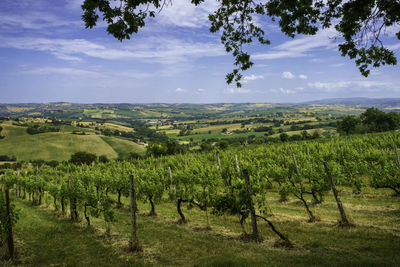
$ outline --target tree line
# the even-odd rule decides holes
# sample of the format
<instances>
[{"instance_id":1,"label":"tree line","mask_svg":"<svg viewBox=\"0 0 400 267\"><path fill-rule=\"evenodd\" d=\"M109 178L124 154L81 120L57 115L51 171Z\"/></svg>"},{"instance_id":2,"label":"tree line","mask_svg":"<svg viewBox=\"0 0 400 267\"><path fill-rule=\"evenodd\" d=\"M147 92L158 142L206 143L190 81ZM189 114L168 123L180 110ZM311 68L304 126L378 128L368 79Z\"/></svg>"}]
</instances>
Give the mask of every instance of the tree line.
<instances>
[{"instance_id":1,"label":"tree line","mask_svg":"<svg viewBox=\"0 0 400 267\"><path fill-rule=\"evenodd\" d=\"M376 108L369 108L363 113L359 116L350 115L345 117L337 123L337 132L342 135L367 133L380 132L391 131L396 130L400 128L400 114L393 111L389 112L385 112Z\"/></svg>"}]
</instances>

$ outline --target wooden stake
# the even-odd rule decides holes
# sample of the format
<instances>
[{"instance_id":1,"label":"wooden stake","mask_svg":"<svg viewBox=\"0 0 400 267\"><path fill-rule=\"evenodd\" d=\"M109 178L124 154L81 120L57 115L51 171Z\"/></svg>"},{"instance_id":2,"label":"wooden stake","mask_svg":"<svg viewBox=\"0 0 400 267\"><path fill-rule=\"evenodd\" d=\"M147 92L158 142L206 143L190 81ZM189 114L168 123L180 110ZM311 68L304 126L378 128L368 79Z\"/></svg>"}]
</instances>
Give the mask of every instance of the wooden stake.
<instances>
[{"instance_id":1,"label":"wooden stake","mask_svg":"<svg viewBox=\"0 0 400 267\"><path fill-rule=\"evenodd\" d=\"M74 210L73 197L72 199L71 192L71 177L68 171L68 186L70 197L69 196L70 204L69 202L70 210L70 216L72 221L74 221L75 220L74 215L75 215Z\"/></svg>"},{"instance_id":2,"label":"wooden stake","mask_svg":"<svg viewBox=\"0 0 400 267\"><path fill-rule=\"evenodd\" d=\"M131 225L131 234L130 247L130 251L139 251L141 250L137 236L136 212L137 208L136 201L136 197L134 183L134 177L133 172L130 176L130 205Z\"/></svg>"},{"instance_id":3,"label":"wooden stake","mask_svg":"<svg viewBox=\"0 0 400 267\"><path fill-rule=\"evenodd\" d=\"M325 168L326 174L327 172L328 179L331 185L332 190L337 204L341 217L341 223L345 225L350 225L350 224L346 216L342 203L340 199L331 175L330 171L326 162L323 162Z\"/></svg>"},{"instance_id":4,"label":"wooden stake","mask_svg":"<svg viewBox=\"0 0 400 267\"><path fill-rule=\"evenodd\" d=\"M172 189L173 190L175 195L176 195L176 188L174 184L173 186L173 180L172 171L170 167L168 167L170 179L170 181Z\"/></svg>"},{"instance_id":5,"label":"wooden stake","mask_svg":"<svg viewBox=\"0 0 400 267\"><path fill-rule=\"evenodd\" d=\"M253 238L257 239L258 237L258 231L256 217L255 211L252 198L252 188L249 179L248 169L243 169L243 174L245 181L246 188L249 198L250 208L250 212L252 224L252 230L253 230L252 234Z\"/></svg>"},{"instance_id":6,"label":"wooden stake","mask_svg":"<svg viewBox=\"0 0 400 267\"><path fill-rule=\"evenodd\" d=\"M235 153L235 158L236 170L239 174L240 171L239 167L238 158L236 154Z\"/></svg>"},{"instance_id":7,"label":"wooden stake","mask_svg":"<svg viewBox=\"0 0 400 267\"><path fill-rule=\"evenodd\" d=\"M10 258L13 259L14 257L14 244L12 228L12 224L11 211L10 204L9 189L7 184L5 187L5 197L6 203L7 223L7 237L9 253Z\"/></svg>"}]
</instances>

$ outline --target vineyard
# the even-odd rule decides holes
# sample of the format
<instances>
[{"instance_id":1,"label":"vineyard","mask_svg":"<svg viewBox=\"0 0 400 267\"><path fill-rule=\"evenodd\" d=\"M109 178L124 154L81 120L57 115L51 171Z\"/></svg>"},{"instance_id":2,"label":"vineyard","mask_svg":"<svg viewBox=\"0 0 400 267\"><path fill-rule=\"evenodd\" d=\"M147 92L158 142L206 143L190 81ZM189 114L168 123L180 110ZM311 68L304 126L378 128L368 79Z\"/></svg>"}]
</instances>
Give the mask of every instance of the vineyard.
<instances>
[{"instance_id":1,"label":"vineyard","mask_svg":"<svg viewBox=\"0 0 400 267\"><path fill-rule=\"evenodd\" d=\"M53 168L46 166L37 168L27 167L20 170L6 170L1 177L2 191L9 192L13 204L8 210L7 218L16 222L10 224L15 228L26 219L18 211L18 207L25 209L27 202L37 209L45 206L60 216L82 226L92 227L119 242L113 248L129 258L139 258L143 264L188 265L205 263L180 256L173 260L165 260L166 255L148 257L149 251L161 249L164 236L162 233L150 242L149 232L172 227L182 240L175 236L165 241L165 246L177 246L183 254L191 255L190 249L178 243L187 244L189 239L203 250L202 257L218 254L218 243L210 247L187 234L191 231L196 235L200 232L213 242L218 242L239 253L241 244L247 244L255 252L242 261L248 264L269 264L259 254L275 253L283 258L273 257L272 265L294 264L299 265L316 264L323 259L328 265L340 265L341 261L358 264L381 264L396 265L400 263L399 249L400 175L400 161L397 147L400 143L400 134L395 132L286 143L280 143L241 147L204 153L191 153L154 158L150 157L129 162L113 161L79 166L65 163ZM229 264L228 258L214 263L211 256L205 264ZM310 261L310 254L319 253ZM131 254L124 251L140 251ZM167 250L170 255L177 253ZM297 256L304 258L296 261Z\"/></svg>"}]
</instances>

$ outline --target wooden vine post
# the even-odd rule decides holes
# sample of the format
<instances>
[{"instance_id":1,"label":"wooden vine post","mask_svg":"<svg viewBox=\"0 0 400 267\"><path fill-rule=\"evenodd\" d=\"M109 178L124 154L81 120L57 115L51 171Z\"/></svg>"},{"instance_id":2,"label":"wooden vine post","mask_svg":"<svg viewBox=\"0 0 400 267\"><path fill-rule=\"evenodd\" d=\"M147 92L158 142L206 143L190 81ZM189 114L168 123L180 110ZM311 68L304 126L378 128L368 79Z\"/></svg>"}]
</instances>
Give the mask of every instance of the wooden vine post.
<instances>
[{"instance_id":1,"label":"wooden vine post","mask_svg":"<svg viewBox=\"0 0 400 267\"><path fill-rule=\"evenodd\" d=\"M258 239L259 238L257 224L255 210L253 203L252 196L252 188L249 179L248 169L243 169L243 174L245 181L246 188L248 195L249 199L250 211L252 226L252 236L254 239Z\"/></svg>"},{"instance_id":2,"label":"wooden vine post","mask_svg":"<svg viewBox=\"0 0 400 267\"><path fill-rule=\"evenodd\" d=\"M238 159L237 154L235 154L235 162L236 172L238 172L239 174L240 171Z\"/></svg>"},{"instance_id":3,"label":"wooden vine post","mask_svg":"<svg viewBox=\"0 0 400 267\"><path fill-rule=\"evenodd\" d=\"M331 187L336 201L341 217L341 224L343 225L347 225L347 226L351 225L347 218L341 201L339 197L329 169L327 164L325 161L323 162Z\"/></svg>"},{"instance_id":4,"label":"wooden vine post","mask_svg":"<svg viewBox=\"0 0 400 267\"><path fill-rule=\"evenodd\" d=\"M131 225L131 238L129 246L129 250L132 251L139 251L141 250L137 236L136 212L137 208L136 200L136 196L134 184L134 177L133 172L130 176L130 205Z\"/></svg>"},{"instance_id":5,"label":"wooden vine post","mask_svg":"<svg viewBox=\"0 0 400 267\"><path fill-rule=\"evenodd\" d=\"M173 190L174 194L175 196L176 194L176 188L174 184L173 183L173 178L172 171L170 167L168 167L170 181L172 190Z\"/></svg>"},{"instance_id":6,"label":"wooden vine post","mask_svg":"<svg viewBox=\"0 0 400 267\"><path fill-rule=\"evenodd\" d=\"M71 219L72 221L76 221L78 220L78 216L76 204L76 200L73 195L72 192L72 183L71 176L68 171L68 185L70 197L70 213Z\"/></svg>"},{"instance_id":7,"label":"wooden vine post","mask_svg":"<svg viewBox=\"0 0 400 267\"><path fill-rule=\"evenodd\" d=\"M14 244L12 228L12 223L11 212L10 203L9 188L7 184L5 187L5 199L6 203L7 223L7 238L9 254L10 258L13 259L14 257Z\"/></svg>"},{"instance_id":8,"label":"wooden vine post","mask_svg":"<svg viewBox=\"0 0 400 267\"><path fill-rule=\"evenodd\" d=\"M309 207L305 198L304 197L304 192L305 192L302 180L300 174L295 155L296 154L292 153L294 163L296 171L297 176L299 180L300 187L299 194L295 194L296 197L302 201L310 218L309 221L309 222L313 222L317 220L317 219L312 212ZM292 183L294 187L294 183L292 181Z\"/></svg>"},{"instance_id":9,"label":"wooden vine post","mask_svg":"<svg viewBox=\"0 0 400 267\"><path fill-rule=\"evenodd\" d=\"M73 202L71 194L71 177L69 173L68 174L68 186L70 198L69 197L70 201L70 215L72 222L74 219L73 203Z\"/></svg>"},{"instance_id":10,"label":"wooden vine post","mask_svg":"<svg viewBox=\"0 0 400 267\"><path fill-rule=\"evenodd\" d=\"M398 150L397 145L394 145L395 150L396 160L397 166L400 166L400 160Z\"/></svg>"}]
</instances>

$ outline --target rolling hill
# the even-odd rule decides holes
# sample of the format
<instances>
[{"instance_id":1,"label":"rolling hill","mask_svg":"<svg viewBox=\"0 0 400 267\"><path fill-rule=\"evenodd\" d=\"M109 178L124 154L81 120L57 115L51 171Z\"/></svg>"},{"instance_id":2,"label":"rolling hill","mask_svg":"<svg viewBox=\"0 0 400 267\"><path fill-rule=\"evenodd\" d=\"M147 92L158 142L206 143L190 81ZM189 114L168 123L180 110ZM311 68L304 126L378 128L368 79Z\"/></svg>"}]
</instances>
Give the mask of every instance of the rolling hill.
<instances>
[{"instance_id":1,"label":"rolling hill","mask_svg":"<svg viewBox=\"0 0 400 267\"><path fill-rule=\"evenodd\" d=\"M5 122L0 125L3 127L2 135L6 137L0 140L0 154L3 155L15 156L18 161L25 161L42 159L43 160L55 160L59 161L68 160L73 153L80 151L88 152L96 154L97 156L104 155L113 160L119 156L127 155L131 152L143 153L146 149L142 146L130 141L114 137L108 137L93 134L89 135L77 135L70 132L54 132L31 135L26 132L26 127L16 126L9 122Z\"/></svg>"}]
</instances>

